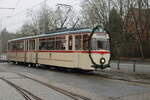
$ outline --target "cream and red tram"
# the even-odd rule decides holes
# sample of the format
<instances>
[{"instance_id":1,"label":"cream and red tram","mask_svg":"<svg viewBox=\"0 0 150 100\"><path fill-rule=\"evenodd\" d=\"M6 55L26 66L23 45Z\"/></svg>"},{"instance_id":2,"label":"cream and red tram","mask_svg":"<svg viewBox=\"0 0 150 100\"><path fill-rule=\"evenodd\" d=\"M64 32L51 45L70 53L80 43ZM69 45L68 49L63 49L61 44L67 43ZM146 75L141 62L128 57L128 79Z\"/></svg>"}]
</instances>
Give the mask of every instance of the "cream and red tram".
<instances>
[{"instance_id":1,"label":"cream and red tram","mask_svg":"<svg viewBox=\"0 0 150 100\"><path fill-rule=\"evenodd\" d=\"M91 42L91 49L89 52L89 41L90 33L93 31L90 29L81 29L79 30L68 31L60 32L52 32L48 34L44 34L35 36L31 36L22 38L13 39L8 41L8 60L12 62L20 63L33 64L40 64L47 65L64 67L69 68L77 68L87 70L94 70L95 68L92 62L93 61L103 69L109 67L110 54L109 45L109 35L104 32L99 31L95 33L92 37ZM91 60L92 57L92 61Z\"/></svg>"}]
</instances>

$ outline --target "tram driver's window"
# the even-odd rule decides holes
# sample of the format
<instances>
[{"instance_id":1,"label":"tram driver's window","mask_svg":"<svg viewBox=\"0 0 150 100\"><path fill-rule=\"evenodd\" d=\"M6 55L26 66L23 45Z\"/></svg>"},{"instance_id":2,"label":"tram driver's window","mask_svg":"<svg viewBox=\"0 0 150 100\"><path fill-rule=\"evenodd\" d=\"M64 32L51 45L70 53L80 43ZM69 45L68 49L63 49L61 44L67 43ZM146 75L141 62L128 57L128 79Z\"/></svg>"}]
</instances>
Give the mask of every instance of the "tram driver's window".
<instances>
[{"instance_id":1,"label":"tram driver's window","mask_svg":"<svg viewBox=\"0 0 150 100\"><path fill-rule=\"evenodd\" d=\"M102 41L97 41L97 49L102 49L103 47Z\"/></svg>"},{"instance_id":2,"label":"tram driver's window","mask_svg":"<svg viewBox=\"0 0 150 100\"><path fill-rule=\"evenodd\" d=\"M77 35L76 37L75 35L75 49L77 50L81 50L82 49L81 46L81 35Z\"/></svg>"}]
</instances>

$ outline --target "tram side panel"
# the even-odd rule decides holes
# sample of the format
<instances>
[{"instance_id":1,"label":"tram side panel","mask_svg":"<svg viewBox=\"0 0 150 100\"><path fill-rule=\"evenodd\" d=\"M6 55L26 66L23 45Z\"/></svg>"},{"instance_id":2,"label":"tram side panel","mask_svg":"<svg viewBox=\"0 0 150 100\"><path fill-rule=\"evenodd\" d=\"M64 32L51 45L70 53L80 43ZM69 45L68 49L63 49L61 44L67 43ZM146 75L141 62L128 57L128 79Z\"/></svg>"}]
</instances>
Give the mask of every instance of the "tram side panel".
<instances>
[{"instance_id":1,"label":"tram side panel","mask_svg":"<svg viewBox=\"0 0 150 100\"><path fill-rule=\"evenodd\" d=\"M17 53L14 49L13 51L12 45L14 45L14 43L9 42L8 44L7 57L9 61L17 61L16 57L17 55Z\"/></svg>"},{"instance_id":2,"label":"tram side panel","mask_svg":"<svg viewBox=\"0 0 150 100\"><path fill-rule=\"evenodd\" d=\"M66 51L56 51L58 52L54 51L41 51L39 52L38 53L38 63L48 65L59 66L63 67L74 68L78 66L77 63L77 53L69 53Z\"/></svg>"},{"instance_id":3,"label":"tram side panel","mask_svg":"<svg viewBox=\"0 0 150 100\"><path fill-rule=\"evenodd\" d=\"M66 47L61 50L56 49L54 50L39 50L38 53L38 63L42 64L51 65L63 67L72 68L78 67L78 53L73 52L74 48L74 41L76 40L74 40L72 35L68 36L70 35L64 35L66 36L57 37L53 37L51 38L55 38L54 42L55 40L56 42L56 38L57 39L59 40L60 39L65 42L63 42L64 44L62 45L66 45L64 46ZM52 46L55 48L57 47L55 47L56 45L59 46L55 43L57 42L54 43L56 44ZM71 48L69 48L69 41L71 44Z\"/></svg>"},{"instance_id":4,"label":"tram side panel","mask_svg":"<svg viewBox=\"0 0 150 100\"><path fill-rule=\"evenodd\" d=\"M24 51L18 51L16 57L16 61L20 62L24 62L25 56L24 52L25 53Z\"/></svg>"},{"instance_id":5,"label":"tram side panel","mask_svg":"<svg viewBox=\"0 0 150 100\"><path fill-rule=\"evenodd\" d=\"M26 45L24 44L24 41L16 41L13 43L10 42L10 45L9 46L10 46L8 51L8 59L9 59L9 61L15 61L15 62L24 62L25 59L24 45ZM11 46L13 46L11 47ZM12 47L14 47L12 48Z\"/></svg>"},{"instance_id":6,"label":"tram side panel","mask_svg":"<svg viewBox=\"0 0 150 100\"><path fill-rule=\"evenodd\" d=\"M16 41L16 46L17 52L16 57L18 62L24 62L25 60L25 51L24 53L25 49L25 40L21 40L23 41Z\"/></svg>"},{"instance_id":7,"label":"tram side panel","mask_svg":"<svg viewBox=\"0 0 150 100\"><path fill-rule=\"evenodd\" d=\"M79 59L78 57L79 61L79 68L84 69L92 69L90 70L94 69L90 66L92 65L91 61L89 57L89 54L87 53L79 53Z\"/></svg>"},{"instance_id":8,"label":"tram side panel","mask_svg":"<svg viewBox=\"0 0 150 100\"><path fill-rule=\"evenodd\" d=\"M8 50L10 51L7 52L8 60L11 61L17 61L17 57L15 56L17 56L17 52L13 51Z\"/></svg>"},{"instance_id":9,"label":"tram side panel","mask_svg":"<svg viewBox=\"0 0 150 100\"><path fill-rule=\"evenodd\" d=\"M89 54L87 53L80 53L79 56L80 54L79 59L79 68L86 69L92 69L90 70L95 69L91 66L93 65L90 58L89 59ZM99 53L93 53L91 54L92 58L95 63L100 65L100 59L103 58L105 59L105 61L104 65L108 65L109 64L110 54L109 52L105 51L96 51Z\"/></svg>"}]
</instances>

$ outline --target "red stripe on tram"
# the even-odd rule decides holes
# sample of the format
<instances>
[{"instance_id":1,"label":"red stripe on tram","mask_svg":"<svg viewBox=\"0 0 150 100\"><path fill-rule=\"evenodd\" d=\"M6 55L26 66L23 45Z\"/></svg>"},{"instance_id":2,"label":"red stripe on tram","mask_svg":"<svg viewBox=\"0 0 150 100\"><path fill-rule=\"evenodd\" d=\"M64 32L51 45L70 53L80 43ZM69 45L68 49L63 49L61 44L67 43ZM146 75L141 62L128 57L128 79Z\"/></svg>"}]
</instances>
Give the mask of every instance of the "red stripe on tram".
<instances>
[{"instance_id":1,"label":"red stripe on tram","mask_svg":"<svg viewBox=\"0 0 150 100\"><path fill-rule=\"evenodd\" d=\"M49 52L62 53L89 53L89 51L56 51L44 50L40 50L36 51L32 50L28 51L22 51L16 50L12 50L7 52ZM110 54L110 52L108 51L91 51L91 53L104 54Z\"/></svg>"}]
</instances>

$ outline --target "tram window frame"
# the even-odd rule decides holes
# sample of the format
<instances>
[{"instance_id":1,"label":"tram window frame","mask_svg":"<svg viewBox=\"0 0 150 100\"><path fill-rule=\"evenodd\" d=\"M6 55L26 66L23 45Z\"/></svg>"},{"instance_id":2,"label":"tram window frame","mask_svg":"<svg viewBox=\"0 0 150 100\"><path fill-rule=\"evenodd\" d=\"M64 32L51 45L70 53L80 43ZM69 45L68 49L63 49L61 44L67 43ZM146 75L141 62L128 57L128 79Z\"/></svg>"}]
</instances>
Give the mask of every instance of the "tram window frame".
<instances>
[{"instance_id":1,"label":"tram window frame","mask_svg":"<svg viewBox=\"0 0 150 100\"><path fill-rule=\"evenodd\" d=\"M55 43L55 50L65 50L66 48L66 40L65 36L58 36L57 38L56 36Z\"/></svg>"},{"instance_id":2,"label":"tram window frame","mask_svg":"<svg viewBox=\"0 0 150 100\"><path fill-rule=\"evenodd\" d=\"M48 45L47 40L48 42L47 38L42 38L40 39L39 40L39 50L47 50L47 43Z\"/></svg>"},{"instance_id":3,"label":"tram window frame","mask_svg":"<svg viewBox=\"0 0 150 100\"><path fill-rule=\"evenodd\" d=\"M43 38L39 39L39 50L65 50L66 48L66 41L65 36L56 36L58 37L53 37L49 38L51 37L47 38ZM44 45L46 46L43 46Z\"/></svg>"},{"instance_id":4,"label":"tram window frame","mask_svg":"<svg viewBox=\"0 0 150 100\"><path fill-rule=\"evenodd\" d=\"M83 41L82 41L82 36L81 35L75 35L75 50L83 50L83 48L82 48L82 43ZM79 37L80 39L78 39ZM77 42L79 42L78 44ZM78 41L78 40L80 40Z\"/></svg>"},{"instance_id":5,"label":"tram window frame","mask_svg":"<svg viewBox=\"0 0 150 100\"><path fill-rule=\"evenodd\" d=\"M16 41L15 44L16 50L17 50L19 51L24 50L24 41Z\"/></svg>"},{"instance_id":6,"label":"tram window frame","mask_svg":"<svg viewBox=\"0 0 150 100\"><path fill-rule=\"evenodd\" d=\"M15 42L9 42L8 45L8 50L16 50L16 47L13 46L15 46Z\"/></svg>"},{"instance_id":7,"label":"tram window frame","mask_svg":"<svg viewBox=\"0 0 150 100\"><path fill-rule=\"evenodd\" d=\"M35 50L35 40L29 40L29 50Z\"/></svg>"},{"instance_id":8,"label":"tram window frame","mask_svg":"<svg viewBox=\"0 0 150 100\"><path fill-rule=\"evenodd\" d=\"M89 47L88 44L89 46L88 42L89 38L89 34L84 34L83 37L83 50L88 50L89 48Z\"/></svg>"},{"instance_id":9,"label":"tram window frame","mask_svg":"<svg viewBox=\"0 0 150 100\"><path fill-rule=\"evenodd\" d=\"M55 50L55 37L51 37L53 38L48 38L47 45L47 49L50 50Z\"/></svg>"},{"instance_id":10,"label":"tram window frame","mask_svg":"<svg viewBox=\"0 0 150 100\"><path fill-rule=\"evenodd\" d=\"M16 47L16 42L12 42L12 50L17 50Z\"/></svg>"},{"instance_id":11,"label":"tram window frame","mask_svg":"<svg viewBox=\"0 0 150 100\"><path fill-rule=\"evenodd\" d=\"M73 36L71 35L69 36L68 37L68 50L72 50L73 48Z\"/></svg>"}]
</instances>

